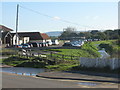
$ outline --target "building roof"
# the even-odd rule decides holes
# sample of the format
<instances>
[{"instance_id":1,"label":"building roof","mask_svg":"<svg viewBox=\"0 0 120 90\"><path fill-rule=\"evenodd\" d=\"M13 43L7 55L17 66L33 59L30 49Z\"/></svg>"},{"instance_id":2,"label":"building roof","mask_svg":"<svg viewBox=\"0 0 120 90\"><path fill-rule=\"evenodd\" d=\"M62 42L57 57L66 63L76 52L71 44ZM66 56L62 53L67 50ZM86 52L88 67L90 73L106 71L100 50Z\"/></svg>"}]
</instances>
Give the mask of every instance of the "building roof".
<instances>
[{"instance_id":1,"label":"building roof","mask_svg":"<svg viewBox=\"0 0 120 90\"><path fill-rule=\"evenodd\" d=\"M0 25L0 30L3 30L4 32L9 31L13 31L13 29L11 29L3 25Z\"/></svg>"},{"instance_id":2,"label":"building roof","mask_svg":"<svg viewBox=\"0 0 120 90\"><path fill-rule=\"evenodd\" d=\"M8 32L2 32L2 39L6 38L5 37L5 36L10 35L12 37L11 33L7 31Z\"/></svg>"},{"instance_id":3,"label":"building roof","mask_svg":"<svg viewBox=\"0 0 120 90\"><path fill-rule=\"evenodd\" d=\"M30 37L30 40L39 40L50 39L50 38L47 34L38 32L18 32L19 37ZM12 33L12 35L15 35L17 33Z\"/></svg>"},{"instance_id":4,"label":"building roof","mask_svg":"<svg viewBox=\"0 0 120 90\"><path fill-rule=\"evenodd\" d=\"M50 37L45 33L40 33L43 39L50 39Z\"/></svg>"}]
</instances>

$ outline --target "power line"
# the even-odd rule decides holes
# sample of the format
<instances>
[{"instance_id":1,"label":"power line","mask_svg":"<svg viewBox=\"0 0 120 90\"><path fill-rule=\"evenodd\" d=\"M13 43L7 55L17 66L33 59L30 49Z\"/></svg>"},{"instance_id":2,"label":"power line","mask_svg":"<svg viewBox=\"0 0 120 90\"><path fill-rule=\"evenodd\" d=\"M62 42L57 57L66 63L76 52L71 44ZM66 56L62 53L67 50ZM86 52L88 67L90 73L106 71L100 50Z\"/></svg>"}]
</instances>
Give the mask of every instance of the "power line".
<instances>
[{"instance_id":1,"label":"power line","mask_svg":"<svg viewBox=\"0 0 120 90\"><path fill-rule=\"evenodd\" d=\"M54 16L51 16L37 11L26 7L20 5L21 8L28 10L37 14L39 14L46 17L51 18L52 18L53 20ZM94 28L94 27L83 25L76 23L63 19L59 19L59 21L72 24L77 25L83 27Z\"/></svg>"}]
</instances>

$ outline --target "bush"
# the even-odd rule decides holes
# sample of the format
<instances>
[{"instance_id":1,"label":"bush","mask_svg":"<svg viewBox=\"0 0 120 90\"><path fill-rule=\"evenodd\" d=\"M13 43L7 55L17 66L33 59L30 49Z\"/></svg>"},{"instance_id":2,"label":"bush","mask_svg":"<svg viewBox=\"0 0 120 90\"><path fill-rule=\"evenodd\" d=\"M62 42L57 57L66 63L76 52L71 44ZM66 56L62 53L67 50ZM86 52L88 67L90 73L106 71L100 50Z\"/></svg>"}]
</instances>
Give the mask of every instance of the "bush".
<instances>
[{"instance_id":1,"label":"bush","mask_svg":"<svg viewBox=\"0 0 120 90\"><path fill-rule=\"evenodd\" d=\"M109 44L106 44L102 43L98 46L101 48L105 48L106 53L107 51L111 56L113 51L113 46Z\"/></svg>"}]
</instances>

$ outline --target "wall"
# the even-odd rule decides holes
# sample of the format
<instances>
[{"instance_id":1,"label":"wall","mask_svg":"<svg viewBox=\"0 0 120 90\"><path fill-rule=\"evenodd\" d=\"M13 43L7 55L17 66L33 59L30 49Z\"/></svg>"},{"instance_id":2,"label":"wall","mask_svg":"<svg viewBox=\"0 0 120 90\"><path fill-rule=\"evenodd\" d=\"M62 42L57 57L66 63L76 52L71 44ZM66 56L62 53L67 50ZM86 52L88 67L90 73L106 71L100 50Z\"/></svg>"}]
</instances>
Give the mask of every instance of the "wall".
<instances>
[{"instance_id":1,"label":"wall","mask_svg":"<svg viewBox=\"0 0 120 90\"><path fill-rule=\"evenodd\" d=\"M16 45L16 41L15 43L16 39L16 35L14 35L13 40L13 45ZM20 43L18 35L17 38L17 45L21 44Z\"/></svg>"},{"instance_id":2,"label":"wall","mask_svg":"<svg viewBox=\"0 0 120 90\"><path fill-rule=\"evenodd\" d=\"M85 67L89 67L87 68L92 67L102 68L108 66L112 69L115 69L120 68L120 59L112 58L113 59L101 58L94 58L96 59L89 58L85 58L81 57L80 60L80 65Z\"/></svg>"},{"instance_id":3,"label":"wall","mask_svg":"<svg viewBox=\"0 0 120 90\"><path fill-rule=\"evenodd\" d=\"M23 42L24 44L29 42L30 38L28 37L24 37Z\"/></svg>"},{"instance_id":4,"label":"wall","mask_svg":"<svg viewBox=\"0 0 120 90\"><path fill-rule=\"evenodd\" d=\"M51 39L47 39L49 40L30 40L30 42L42 42L51 41Z\"/></svg>"},{"instance_id":5,"label":"wall","mask_svg":"<svg viewBox=\"0 0 120 90\"><path fill-rule=\"evenodd\" d=\"M51 39L50 39L45 40L51 42Z\"/></svg>"},{"instance_id":6,"label":"wall","mask_svg":"<svg viewBox=\"0 0 120 90\"><path fill-rule=\"evenodd\" d=\"M42 42L43 42L43 40L30 40L30 42L39 42L37 43Z\"/></svg>"}]
</instances>

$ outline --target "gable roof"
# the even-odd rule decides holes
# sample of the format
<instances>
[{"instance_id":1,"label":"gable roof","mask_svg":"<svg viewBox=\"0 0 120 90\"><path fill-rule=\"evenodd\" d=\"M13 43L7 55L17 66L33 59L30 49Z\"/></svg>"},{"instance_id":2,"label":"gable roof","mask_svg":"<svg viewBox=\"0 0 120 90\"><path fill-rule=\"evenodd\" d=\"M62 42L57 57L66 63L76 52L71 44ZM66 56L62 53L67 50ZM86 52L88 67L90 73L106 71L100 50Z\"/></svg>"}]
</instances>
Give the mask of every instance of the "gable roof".
<instances>
[{"instance_id":1,"label":"gable roof","mask_svg":"<svg viewBox=\"0 0 120 90\"><path fill-rule=\"evenodd\" d=\"M43 39L50 39L50 37L45 33L40 33Z\"/></svg>"},{"instance_id":2,"label":"gable roof","mask_svg":"<svg viewBox=\"0 0 120 90\"><path fill-rule=\"evenodd\" d=\"M0 30L3 30L4 32L9 31L13 31L13 29L11 29L5 26L1 25L0 26Z\"/></svg>"},{"instance_id":3,"label":"gable roof","mask_svg":"<svg viewBox=\"0 0 120 90\"><path fill-rule=\"evenodd\" d=\"M18 32L19 37L30 37L30 40L39 40L50 39L50 38L47 34L38 32ZM17 33L12 33L12 35L15 35Z\"/></svg>"},{"instance_id":4,"label":"gable roof","mask_svg":"<svg viewBox=\"0 0 120 90\"><path fill-rule=\"evenodd\" d=\"M8 35L10 35L12 37L11 33L7 31L8 32L2 32L2 39L3 39Z\"/></svg>"}]
</instances>

